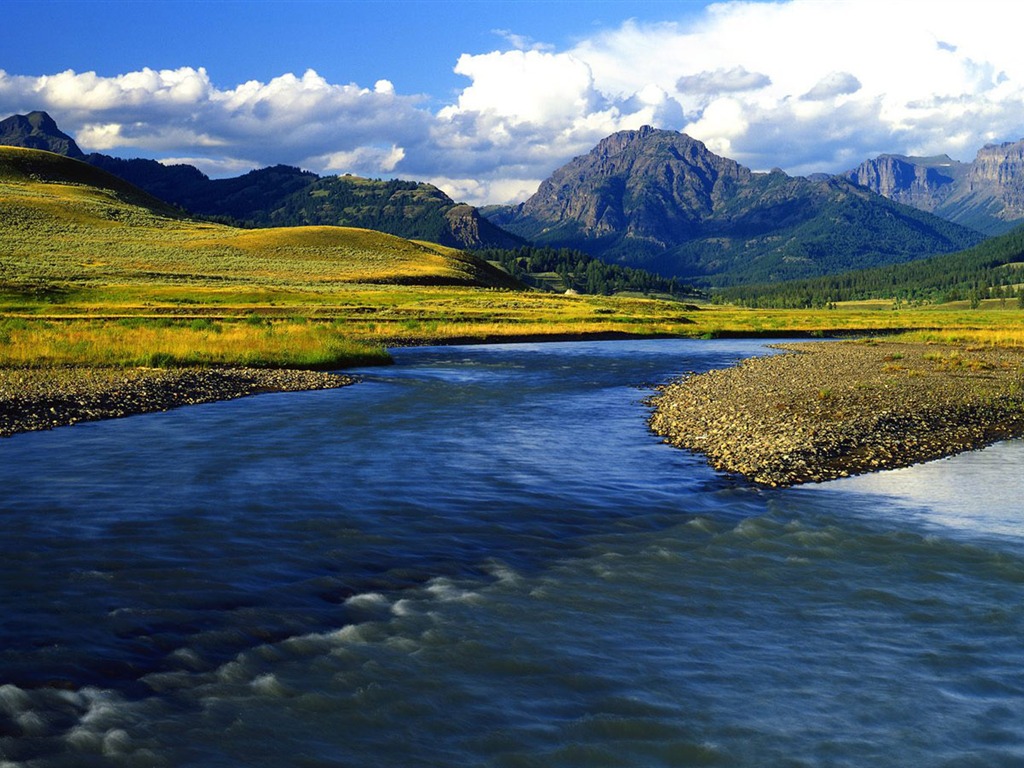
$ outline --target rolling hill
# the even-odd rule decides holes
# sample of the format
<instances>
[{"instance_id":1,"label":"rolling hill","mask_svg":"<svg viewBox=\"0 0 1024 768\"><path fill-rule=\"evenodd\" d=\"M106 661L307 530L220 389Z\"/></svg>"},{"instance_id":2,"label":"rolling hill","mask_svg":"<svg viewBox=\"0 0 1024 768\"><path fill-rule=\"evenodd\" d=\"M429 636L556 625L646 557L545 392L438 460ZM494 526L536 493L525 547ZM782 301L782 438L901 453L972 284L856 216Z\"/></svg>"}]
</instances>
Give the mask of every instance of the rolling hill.
<instances>
[{"instance_id":1,"label":"rolling hill","mask_svg":"<svg viewBox=\"0 0 1024 768\"><path fill-rule=\"evenodd\" d=\"M185 164L166 165L150 159L122 159L98 153L85 155L70 136L63 133L46 112L36 111L0 120L0 145L40 149L82 160L129 182L164 201L196 215L246 227L326 225L373 229L408 239L422 239L455 248L514 248L526 244L521 239L503 231L478 214L476 207L457 203L432 184L397 180L371 180L349 175L321 177L309 171L282 165L255 170L235 178L211 179L196 168Z\"/></svg>"},{"instance_id":2,"label":"rolling hill","mask_svg":"<svg viewBox=\"0 0 1024 768\"><path fill-rule=\"evenodd\" d=\"M513 287L519 284L509 275L473 255L454 249L359 228L316 226L246 230L215 223L190 220L174 208L114 176L85 163L41 150L0 146L0 216L5 224L0 231L0 283L5 291L36 293L97 284L150 285L283 286L312 291L340 284L363 283Z\"/></svg>"}]
</instances>

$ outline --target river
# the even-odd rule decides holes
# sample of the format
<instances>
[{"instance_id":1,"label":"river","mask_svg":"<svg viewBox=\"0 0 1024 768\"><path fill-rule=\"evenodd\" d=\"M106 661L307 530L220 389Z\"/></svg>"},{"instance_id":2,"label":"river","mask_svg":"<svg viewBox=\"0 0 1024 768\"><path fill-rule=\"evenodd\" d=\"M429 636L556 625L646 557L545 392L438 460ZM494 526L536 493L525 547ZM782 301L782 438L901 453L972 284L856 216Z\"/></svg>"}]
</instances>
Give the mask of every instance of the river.
<instances>
[{"instance_id":1,"label":"river","mask_svg":"<svg viewBox=\"0 0 1024 768\"><path fill-rule=\"evenodd\" d=\"M267 395L18 436L0 441L0 767L120 766L1018 766L1024 764L1024 517L1024 440L913 468L786 490L765 490L711 471L700 457L663 445L647 430L644 400L654 383L768 352L763 342L672 340L475 346L395 350L396 366L363 371L364 382L344 389Z\"/></svg>"}]
</instances>

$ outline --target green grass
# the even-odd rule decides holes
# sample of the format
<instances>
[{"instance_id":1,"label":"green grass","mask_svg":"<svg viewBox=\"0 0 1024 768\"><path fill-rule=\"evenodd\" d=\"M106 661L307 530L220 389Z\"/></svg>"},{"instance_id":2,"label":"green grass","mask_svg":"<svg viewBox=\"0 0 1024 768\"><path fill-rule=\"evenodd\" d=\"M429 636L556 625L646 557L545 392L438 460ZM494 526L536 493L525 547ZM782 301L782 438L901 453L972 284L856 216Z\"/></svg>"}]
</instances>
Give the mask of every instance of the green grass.
<instances>
[{"instance_id":1,"label":"green grass","mask_svg":"<svg viewBox=\"0 0 1024 768\"><path fill-rule=\"evenodd\" d=\"M467 253L366 230L329 227L247 230L183 219L163 208L143 206L124 185L99 186L86 165L40 152L0 149L0 341L0 365L248 365L328 368L386 360L386 345L598 335L717 337L730 335L855 334L912 330L918 339L957 339L971 343L1024 345L1024 312L1010 302L989 301L972 310L966 303L895 309L890 302L865 302L815 310L759 310L620 296L564 295L511 288L508 276ZM71 183L58 183L63 167Z\"/></svg>"},{"instance_id":2,"label":"green grass","mask_svg":"<svg viewBox=\"0 0 1024 768\"><path fill-rule=\"evenodd\" d=\"M0 218L5 223L0 239L0 285L8 292L26 292L50 286L75 287L115 284L154 288L177 284L193 287L246 286L316 289L351 283L377 283L511 286L514 282L504 273L481 260L453 249L404 239L369 230L323 226L247 230L174 218L163 207L154 210L134 204L139 201L123 190L38 180L30 173L3 172L5 158L38 157L45 161L46 176L56 176L54 154L0 147ZM60 157L70 177L80 177L88 166Z\"/></svg>"}]
</instances>

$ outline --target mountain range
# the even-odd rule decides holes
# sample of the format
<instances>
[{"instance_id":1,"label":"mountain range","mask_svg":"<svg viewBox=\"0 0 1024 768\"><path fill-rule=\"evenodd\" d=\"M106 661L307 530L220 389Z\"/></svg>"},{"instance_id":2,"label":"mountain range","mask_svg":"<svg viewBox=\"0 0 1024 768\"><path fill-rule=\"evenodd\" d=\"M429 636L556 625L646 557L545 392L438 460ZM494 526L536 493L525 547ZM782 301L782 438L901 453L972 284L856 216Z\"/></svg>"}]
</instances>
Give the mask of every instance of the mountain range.
<instances>
[{"instance_id":1,"label":"mountain range","mask_svg":"<svg viewBox=\"0 0 1024 768\"><path fill-rule=\"evenodd\" d=\"M648 128L619 132L601 141L594 149L556 170L527 201L517 206L489 209L485 212L495 224L538 244L578 248L606 260L715 284L776 281L835 273L880 264L895 263L966 248L984 239L980 233L942 218L890 200L843 177L791 177L779 170L761 174L709 151L703 143L678 132Z\"/></svg>"},{"instance_id":2,"label":"mountain range","mask_svg":"<svg viewBox=\"0 0 1024 768\"><path fill-rule=\"evenodd\" d=\"M416 285L516 289L524 286L509 274L474 253L361 228L314 226L244 229L196 219L104 170L53 152L0 145L0 295L34 299L69 296L69 286L96 301L132 304L133 291L141 292L145 306L166 301L174 293L171 305L225 309L212 294L229 295L227 306L242 300L232 289L243 287L247 296L262 295L269 306L292 291L328 294L345 285ZM106 290L114 285L115 300ZM160 298L147 292L155 288Z\"/></svg>"},{"instance_id":3,"label":"mountain range","mask_svg":"<svg viewBox=\"0 0 1024 768\"><path fill-rule=\"evenodd\" d=\"M435 186L415 181L365 179L349 175L323 176L280 164L231 179L211 179L194 167L83 153L46 113L34 112L0 121L0 143L44 149L97 166L190 213L251 227L327 224L360 227L461 248L510 249L528 243L581 250L603 260L711 285L774 281L838 273L851 269L906 261L963 249L985 238L980 231L935 214L969 220L988 232L1010 225L1015 211L1024 211L1017 164L1000 161L998 152L983 150L974 164L958 164L947 159L882 156L845 175L794 177L777 170L762 174L711 152L703 143L678 132L647 127L610 135L589 152L555 171L524 204L480 209L455 202Z\"/></svg>"},{"instance_id":4,"label":"mountain range","mask_svg":"<svg viewBox=\"0 0 1024 768\"><path fill-rule=\"evenodd\" d=\"M991 235L1003 234L1024 220L1024 140L988 145L979 150L974 161L967 163L954 160L947 156L921 157L886 154L865 162L846 174L847 178L892 200L912 206Z\"/></svg>"},{"instance_id":5,"label":"mountain range","mask_svg":"<svg viewBox=\"0 0 1024 768\"><path fill-rule=\"evenodd\" d=\"M46 150L86 162L131 183L158 198L195 214L249 227L331 225L374 229L408 239L421 239L456 248L513 248L524 244L522 240L502 231L480 216L473 206L458 204L434 185L417 182L371 180L347 175L326 177L284 165L255 170L236 178L211 179L192 165L180 164L165 165L150 159L122 159L99 153L84 154L71 137L63 133L47 113L37 111L0 120L0 144Z\"/></svg>"}]
</instances>

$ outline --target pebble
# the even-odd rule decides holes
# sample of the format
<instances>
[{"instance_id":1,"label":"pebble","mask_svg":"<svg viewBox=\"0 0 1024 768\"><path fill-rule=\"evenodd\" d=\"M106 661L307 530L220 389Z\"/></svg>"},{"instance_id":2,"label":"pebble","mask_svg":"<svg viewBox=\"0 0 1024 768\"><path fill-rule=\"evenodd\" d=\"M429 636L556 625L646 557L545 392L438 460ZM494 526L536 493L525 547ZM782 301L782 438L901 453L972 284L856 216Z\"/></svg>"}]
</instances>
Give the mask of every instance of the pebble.
<instances>
[{"instance_id":1,"label":"pebble","mask_svg":"<svg viewBox=\"0 0 1024 768\"><path fill-rule=\"evenodd\" d=\"M830 480L850 475L904 466L944 457L1024 434L1024 349L881 341L848 341L777 345L788 354L746 360L736 367L687 376L663 386L649 401L654 408L649 421L652 430L672 445L704 454L715 469L744 476L755 483L775 487Z\"/></svg>"},{"instance_id":2,"label":"pebble","mask_svg":"<svg viewBox=\"0 0 1024 768\"><path fill-rule=\"evenodd\" d=\"M354 377L339 374L301 370L240 368L132 369L82 368L0 369L0 437L8 437L15 434L70 425L78 422L114 418L263 393L334 388L354 383Z\"/></svg>"}]
</instances>

